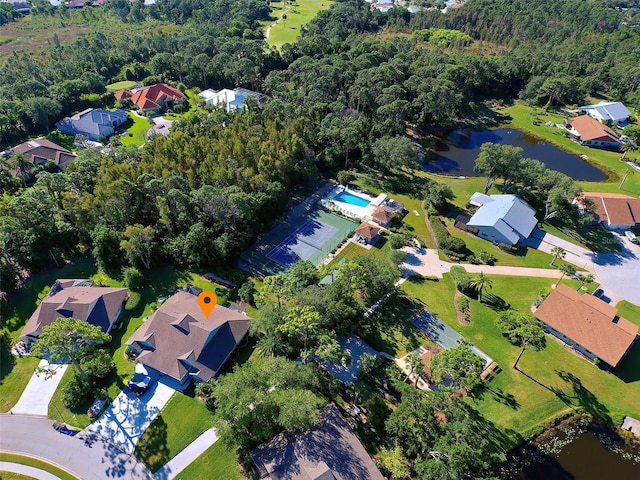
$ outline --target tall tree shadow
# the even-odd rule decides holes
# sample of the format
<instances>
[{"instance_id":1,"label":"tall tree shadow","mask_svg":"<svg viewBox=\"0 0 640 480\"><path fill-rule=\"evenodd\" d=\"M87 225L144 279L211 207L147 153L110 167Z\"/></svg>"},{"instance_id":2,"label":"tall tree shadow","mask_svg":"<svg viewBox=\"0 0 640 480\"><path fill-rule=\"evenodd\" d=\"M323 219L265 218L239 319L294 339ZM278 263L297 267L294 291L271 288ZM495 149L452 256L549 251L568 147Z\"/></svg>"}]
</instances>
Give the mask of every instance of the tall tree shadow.
<instances>
[{"instance_id":1,"label":"tall tree shadow","mask_svg":"<svg viewBox=\"0 0 640 480\"><path fill-rule=\"evenodd\" d=\"M612 422L608 408L598 400L596 396L582 384L581 380L570 372L560 371L555 370L556 374L564 381L570 385L573 391L573 395L571 396L554 388L552 389L556 395L569 405L574 405L579 407L586 412L597 418L609 423Z\"/></svg>"}]
</instances>

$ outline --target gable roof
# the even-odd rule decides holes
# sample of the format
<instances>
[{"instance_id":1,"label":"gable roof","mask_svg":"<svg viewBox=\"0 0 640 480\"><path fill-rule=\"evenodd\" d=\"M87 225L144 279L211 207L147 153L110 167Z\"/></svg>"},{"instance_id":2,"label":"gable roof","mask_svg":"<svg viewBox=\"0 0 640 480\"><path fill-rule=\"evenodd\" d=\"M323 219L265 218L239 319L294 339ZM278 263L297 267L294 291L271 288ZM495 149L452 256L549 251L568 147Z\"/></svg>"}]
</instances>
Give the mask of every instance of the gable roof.
<instances>
[{"instance_id":1,"label":"gable roof","mask_svg":"<svg viewBox=\"0 0 640 480\"><path fill-rule=\"evenodd\" d=\"M46 139L40 137L35 139L26 141L10 150L14 153L22 153L30 156L33 164L36 165L44 163L48 160L52 160L57 165L62 167L69 163L76 158L76 155L70 151Z\"/></svg>"},{"instance_id":2,"label":"gable roof","mask_svg":"<svg viewBox=\"0 0 640 480\"><path fill-rule=\"evenodd\" d=\"M516 244L520 237L527 238L531 233L537 223L535 216L535 210L523 200L515 195L498 195L482 196L476 192L471 198L478 203L482 202L482 206L478 209L468 222L467 225L478 228L485 227L494 227Z\"/></svg>"},{"instance_id":3,"label":"gable roof","mask_svg":"<svg viewBox=\"0 0 640 480\"><path fill-rule=\"evenodd\" d=\"M597 298L589 294L582 295L565 285L558 285L534 313L537 318L552 328L568 337L612 366L616 366L634 341L638 332L638 327L627 320L617 316L617 309Z\"/></svg>"},{"instance_id":4,"label":"gable roof","mask_svg":"<svg viewBox=\"0 0 640 480\"><path fill-rule=\"evenodd\" d=\"M262 479L283 480L383 480L384 478L363 446L353 432L334 404L330 404L322 410L312 428L303 430L297 429L283 432L250 453Z\"/></svg>"},{"instance_id":5,"label":"gable roof","mask_svg":"<svg viewBox=\"0 0 640 480\"><path fill-rule=\"evenodd\" d=\"M632 113L620 102L600 102L597 104L580 107L583 111L592 112L596 112L602 118L614 122L618 121L619 122L628 119Z\"/></svg>"},{"instance_id":6,"label":"gable roof","mask_svg":"<svg viewBox=\"0 0 640 480\"><path fill-rule=\"evenodd\" d=\"M610 137L612 141L616 142L619 141L619 136L611 129L597 120L588 115L583 115L567 120L567 122L572 128L578 132L582 141L585 141L599 139L603 137Z\"/></svg>"},{"instance_id":7,"label":"gable roof","mask_svg":"<svg viewBox=\"0 0 640 480\"><path fill-rule=\"evenodd\" d=\"M103 332L107 332L112 322L115 318L127 296L127 288L95 287L90 280L72 279L58 279L52 286L49 292L36 309L21 332L21 337L38 337L43 328L53 323L59 317L73 318L86 321L102 328Z\"/></svg>"},{"instance_id":8,"label":"gable roof","mask_svg":"<svg viewBox=\"0 0 640 480\"><path fill-rule=\"evenodd\" d=\"M380 228L367 222L363 222L356 228L355 233L361 236L361 237L366 238L370 240L374 238L379 234Z\"/></svg>"},{"instance_id":9,"label":"gable roof","mask_svg":"<svg viewBox=\"0 0 640 480\"><path fill-rule=\"evenodd\" d=\"M133 94L131 91L127 90L121 90L116 92L115 92L114 96L116 99L117 100L121 100L124 98L130 98Z\"/></svg>"},{"instance_id":10,"label":"gable roof","mask_svg":"<svg viewBox=\"0 0 640 480\"><path fill-rule=\"evenodd\" d=\"M136 106L140 109L143 110L159 108L161 106L159 102L164 98L168 98L176 101L180 101L184 99L184 95L177 89L167 84L161 83L138 89L132 94L131 99Z\"/></svg>"},{"instance_id":11,"label":"gable roof","mask_svg":"<svg viewBox=\"0 0 640 480\"><path fill-rule=\"evenodd\" d=\"M600 221L605 221L612 225L632 225L640 223L640 199L631 197L621 194L598 193L592 192L586 192L582 195L594 203L595 211Z\"/></svg>"},{"instance_id":12,"label":"gable roof","mask_svg":"<svg viewBox=\"0 0 640 480\"><path fill-rule=\"evenodd\" d=\"M219 305L214 308L210 316L206 318L199 305L197 296L181 290L165 301L151 317L127 340L127 344L142 350L138 357L138 361L175 379L182 382L187 375L196 374L205 381L217 375L228 357L247 333L251 319L245 315Z\"/></svg>"}]
</instances>

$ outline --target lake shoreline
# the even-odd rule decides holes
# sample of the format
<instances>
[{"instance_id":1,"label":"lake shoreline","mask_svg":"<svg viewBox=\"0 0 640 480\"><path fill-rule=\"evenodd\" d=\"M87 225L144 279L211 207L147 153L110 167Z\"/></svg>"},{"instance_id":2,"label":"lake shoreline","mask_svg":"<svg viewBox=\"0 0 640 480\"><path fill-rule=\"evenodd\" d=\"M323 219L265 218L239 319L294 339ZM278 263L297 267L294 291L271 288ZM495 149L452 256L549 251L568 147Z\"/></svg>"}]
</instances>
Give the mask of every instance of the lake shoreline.
<instances>
[{"instance_id":1,"label":"lake shoreline","mask_svg":"<svg viewBox=\"0 0 640 480\"><path fill-rule=\"evenodd\" d=\"M566 472L558 460L562 451L569 446L580 436L586 434L593 434L599 441L605 449L620 456L620 462L628 462L640 470L640 439L628 432L612 424L587 414L563 415L552 422L540 433L508 452L499 477L504 480L530 479L537 478L535 472L545 468L545 476L555 473L559 476Z\"/></svg>"}]
</instances>

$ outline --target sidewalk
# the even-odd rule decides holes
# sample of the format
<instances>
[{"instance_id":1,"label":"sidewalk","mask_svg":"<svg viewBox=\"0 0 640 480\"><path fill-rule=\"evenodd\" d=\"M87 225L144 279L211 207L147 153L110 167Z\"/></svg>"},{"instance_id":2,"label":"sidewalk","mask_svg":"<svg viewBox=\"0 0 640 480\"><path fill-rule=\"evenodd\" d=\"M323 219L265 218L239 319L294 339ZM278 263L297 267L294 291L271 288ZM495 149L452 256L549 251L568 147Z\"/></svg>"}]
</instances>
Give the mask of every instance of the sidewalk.
<instances>
[{"instance_id":1,"label":"sidewalk","mask_svg":"<svg viewBox=\"0 0 640 480\"><path fill-rule=\"evenodd\" d=\"M0 462L0 472L8 472L15 473L26 476L31 478L35 478L41 480L59 480L57 476L43 470L33 467L15 463L7 462Z\"/></svg>"},{"instance_id":2,"label":"sidewalk","mask_svg":"<svg viewBox=\"0 0 640 480\"><path fill-rule=\"evenodd\" d=\"M201 455L218 440L216 430L212 428L206 431L195 440L159 470L155 474L156 478L164 480L171 480L175 477L190 464Z\"/></svg>"},{"instance_id":3,"label":"sidewalk","mask_svg":"<svg viewBox=\"0 0 640 480\"><path fill-rule=\"evenodd\" d=\"M45 380L45 373L38 374L34 372L19 400L11 410L12 413L18 414L48 416L48 406L68 366L67 364L54 365L55 371L51 378ZM47 360L42 360L38 365L39 368L50 366Z\"/></svg>"}]
</instances>

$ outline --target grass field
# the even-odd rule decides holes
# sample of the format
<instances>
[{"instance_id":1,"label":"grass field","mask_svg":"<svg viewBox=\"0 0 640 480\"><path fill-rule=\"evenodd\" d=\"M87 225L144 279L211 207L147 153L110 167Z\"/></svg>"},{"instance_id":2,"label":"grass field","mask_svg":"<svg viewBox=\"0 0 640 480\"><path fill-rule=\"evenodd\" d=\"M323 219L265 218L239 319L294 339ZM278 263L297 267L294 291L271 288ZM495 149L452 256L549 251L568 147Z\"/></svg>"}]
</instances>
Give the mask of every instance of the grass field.
<instances>
[{"instance_id":1,"label":"grass field","mask_svg":"<svg viewBox=\"0 0 640 480\"><path fill-rule=\"evenodd\" d=\"M472 321L470 326L461 325L457 320L452 302L454 288L450 276L446 274L441 282L421 282L409 279L403 286L406 294L424 303L426 309L432 312L495 360L502 369L488 383L483 396L474 405L482 414L505 432L515 444L532 435L553 419L566 412L588 412L618 424L624 415L640 416L640 406L637 401L640 396L640 372L637 368L640 357L640 345L636 344L613 373L604 372L591 363L574 354L547 335L547 348L539 352L527 350L519 363L518 370L511 368L520 348L510 344L493 325L498 311L506 305L526 313L540 291L548 289L553 281L541 278L492 276L493 288L488 292L505 302L496 302L491 306L471 298ZM571 280L562 282L576 288L579 283Z\"/></svg>"},{"instance_id":2,"label":"grass field","mask_svg":"<svg viewBox=\"0 0 640 480\"><path fill-rule=\"evenodd\" d=\"M147 139L147 133L151 126L150 125L147 119L129 112L128 115L132 124L127 129L127 133L123 134L119 138L123 145L139 147L145 143Z\"/></svg>"},{"instance_id":3,"label":"grass field","mask_svg":"<svg viewBox=\"0 0 640 480\"><path fill-rule=\"evenodd\" d=\"M315 17L320 10L331 8L332 0L297 0L289 1L271 2L272 14L273 18L280 18L283 14L287 16L281 20L276 25L271 27L267 41L269 45L279 48L286 43L293 43L300 33L301 27L306 24ZM269 22L265 27L265 35L269 27L274 22Z\"/></svg>"},{"instance_id":4,"label":"grass field","mask_svg":"<svg viewBox=\"0 0 640 480\"><path fill-rule=\"evenodd\" d=\"M38 459L22 455L0 452L0 461L5 462L9 462L29 466L43 470L56 476L61 480L78 480L78 478L62 469ZM9 474L5 475L4 472L0 472L0 479L4 480L7 479L11 479L32 478L25 476L9 476L14 474Z\"/></svg>"},{"instance_id":5,"label":"grass field","mask_svg":"<svg viewBox=\"0 0 640 480\"><path fill-rule=\"evenodd\" d=\"M136 86L138 84L134 81L120 81L106 86L106 89L110 91L117 91L121 90L130 89Z\"/></svg>"},{"instance_id":6,"label":"grass field","mask_svg":"<svg viewBox=\"0 0 640 480\"><path fill-rule=\"evenodd\" d=\"M155 472L174 457L200 435L212 426L212 414L207 409L202 401L188 396L177 391L161 412L154 420L142 436L139 441L135 451L135 456L149 467L151 471Z\"/></svg>"}]
</instances>

